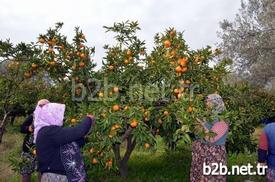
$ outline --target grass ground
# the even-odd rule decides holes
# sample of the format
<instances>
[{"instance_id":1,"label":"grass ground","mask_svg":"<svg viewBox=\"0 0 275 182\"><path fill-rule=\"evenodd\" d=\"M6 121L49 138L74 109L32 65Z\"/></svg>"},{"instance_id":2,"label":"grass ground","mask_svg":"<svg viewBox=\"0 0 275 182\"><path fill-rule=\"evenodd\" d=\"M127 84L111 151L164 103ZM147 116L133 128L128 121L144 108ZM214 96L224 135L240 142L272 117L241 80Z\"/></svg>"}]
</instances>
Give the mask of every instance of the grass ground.
<instances>
[{"instance_id":1,"label":"grass ground","mask_svg":"<svg viewBox=\"0 0 275 182\"><path fill-rule=\"evenodd\" d=\"M179 147L178 151L167 151L165 146L159 137L157 144L157 150L153 152L145 152L141 150L135 150L129 162L129 177L125 180L121 179L120 177L113 173L109 172L102 174L95 174L92 181L107 182L122 182L126 181L135 182L163 182L167 181L176 182L183 182L188 181L190 168L191 156L190 149L183 147ZM19 155L23 137L19 132L12 128L8 128L8 132L4 135L3 142L0 146L0 182L16 182L20 181L20 176L11 169L9 161L9 156L12 154L17 154ZM228 160L229 166L234 165L247 165L248 163L255 164L256 159L256 155L254 152L253 154L249 154L229 155ZM264 181L264 178L260 177L252 176L229 176L227 181L234 182L242 182L246 180L250 180L256 182ZM33 177L33 181L37 181L37 177Z\"/></svg>"}]
</instances>

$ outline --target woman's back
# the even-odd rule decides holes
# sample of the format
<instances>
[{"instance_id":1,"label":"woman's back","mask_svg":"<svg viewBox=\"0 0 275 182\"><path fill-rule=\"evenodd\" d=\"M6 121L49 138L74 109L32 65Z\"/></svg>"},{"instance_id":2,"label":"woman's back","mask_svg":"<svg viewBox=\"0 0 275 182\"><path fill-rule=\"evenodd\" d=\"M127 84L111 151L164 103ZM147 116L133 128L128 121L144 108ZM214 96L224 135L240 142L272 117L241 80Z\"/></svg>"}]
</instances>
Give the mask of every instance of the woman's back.
<instances>
[{"instance_id":1,"label":"woman's back","mask_svg":"<svg viewBox=\"0 0 275 182\"><path fill-rule=\"evenodd\" d=\"M63 165L61 161L60 152L60 146L59 146L54 142L54 138L58 132L60 132L61 127L57 126L46 126L41 129L38 134L36 142L36 147L39 164L39 169L42 173L46 172L50 172L65 175L66 173Z\"/></svg>"}]
</instances>

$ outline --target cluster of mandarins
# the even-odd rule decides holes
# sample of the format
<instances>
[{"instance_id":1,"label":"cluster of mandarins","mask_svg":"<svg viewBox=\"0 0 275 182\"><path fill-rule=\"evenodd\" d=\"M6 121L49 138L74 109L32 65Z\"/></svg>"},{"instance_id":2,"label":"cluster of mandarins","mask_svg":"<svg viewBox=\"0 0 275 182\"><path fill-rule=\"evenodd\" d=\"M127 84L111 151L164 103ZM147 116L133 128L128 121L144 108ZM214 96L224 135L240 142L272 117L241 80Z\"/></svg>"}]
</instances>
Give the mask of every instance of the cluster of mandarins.
<instances>
[{"instance_id":1,"label":"cluster of mandarins","mask_svg":"<svg viewBox=\"0 0 275 182\"><path fill-rule=\"evenodd\" d=\"M91 54L94 52L94 48L89 47L84 44L87 42L85 35L78 29L76 29L76 33L72 43L67 42L66 37L59 33L59 27L53 30L48 30L47 34L41 35L38 40L38 47L41 51L41 58L38 62L32 63L32 71L37 70L39 66L43 70L48 72L51 78L55 79L59 82L65 83L69 81L74 81L80 84L84 83L85 79L84 75L88 75L88 74L92 69L95 65L90 59ZM63 99L68 99L70 95L69 92L72 89L64 90ZM83 90L79 87L75 89L75 95L80 96ZM31 71L27 71L25 76L29 78L31 77Z\"/></svg>"},{"instance_id":2,"label":"cluster of mandarins","mask_svg":"<svg viewBox=\"0 0 275 182\"><path fill-rule=\"evenodd\" d=\"M96 155L98 157L96 158L96 157L91 158L91 164L95 165L100 163L98 159L97 158L101 158L104 156L104 152L102 151L96 151L96 149L92 147L89 149L89 153L92 155ZM105 168L110 169L113 165L113 160L114 159L110 158L106 160L105 163Z\"/></svg>"},{"instance_id":3,"label":"cluster of mandarins","mask_svg":"<svg viewBox=\"0 0 275 182\"><path fill-rule=\"evenodd\" d=\"M135 118L131 120L130 125L132 128L136 128L137 127L139 123L137 119L135 119ZM112 110L115 112L118 111L122 110L121 109L120 105L116 104L112 106ZM112 131L114 126L114 130L117 129L121 128L120 127L120 125L116 124L112 127ZM124 108L124 112L125 111L129 110L129 106L125 106Z\"/></svg>"},{"instance_id":4,"label":"cluster of mandarins","mask_svg":"<svg viewBox=\"0 0 275 182\"><path fill-rule=\"evenodd\" d=\"M81 32L77 31L74 39L74 43L72 45L66 41L66 37L64 37L58 34L58 29L56 29L55 32L48 31L48 33L40 36L36 45L39 50L41 50L39 58L34 61L32 61L30 67L26 68L23 76L27 79L32 77L40 67L43 72L43 70L55 75L56 76L61 76L63 80L67 79L76 81L77 82L82 82L79 76L83 69L90 65L90 55L94 50L84 45L86 41L85 35ZM79 90L77 94L82 93Z\"/></svg>"},{"instance_id":5,"label":"cluster of mandarins","mask_svg":"<svg viewBox=\"0 0 275 182\"><path fill-rule=\"evenodd\" d=\"M108 95L111 96L114 94L118 94L119 92L119 88L117 87L113 87L112 90L109 91ZM104 96L104 91L99 91L98 94L99 99L100 98L104 98L105 94Z\"/></svg>"},{"instance_id":6,"label":"cluster of mandarins","mask_svg":"<svg viewBox=\"0 0 275 182\"><path fill-rule=\"evenodd\" d=\"M124 56L123 54L124 59L123 62L123 66L126 66L132 63L134 63L134 57L133 57L135 53L131 50L129 49L127 50L126 50L123 52ZM117 66L116 63L110 63L108 66L108 70L111 71L113 71L116 67ZM140 57L141 56L145 55L145 51L143 50L139 52ZM114 56L117 56L117 53L114 53Z\"/></svg>"},{"instance_id":7,"label":"cluster of mandarins","mask_svg":"<svg viewBox=\"0 0 275 182\"><path fill-rule=\"evenodd\" d=\"M180 76L185 73L186 73L188 69L187 64L188 66L188 61L187 57L179 57L177 63L175 61L171 61L172 66L173 65L176 65L175 70L176 74L179 76ZM176 57L177 51L175 50L171 50L166 52L166 57L168 58L172 58ZM171 49L172 44L170 40L171 39L168 39L163 41L163 46L167 49ZM176 36L176 34L175 30L171 30L169 33L170 38L172 38ZM177 49L178 46L174 46L177 47L174 49Z\"/></svg>"},{"instance_id":8,"label":"cluster of mandarins","mask_svg":"<svg viewBox=\"0 0 275 182\"><path fill-rule=\"evenodd\" d=\"M56 38L48 39L46 37L42 37L42 36L38 39L38 43L41 45L45 45L49 48L47 48L47 52L50 56L49 55L49 59L47 63L49 67L54 67L56 65L55 52L56 52L55 50L57 47L61 49L62 50L64 49L64 45L57 45L58 42ZM24 73L24 75L26 79L31 78L38 68L39 63L32 63L31 66L31 68L26 70Z\"/></svg>"}]
</instances>

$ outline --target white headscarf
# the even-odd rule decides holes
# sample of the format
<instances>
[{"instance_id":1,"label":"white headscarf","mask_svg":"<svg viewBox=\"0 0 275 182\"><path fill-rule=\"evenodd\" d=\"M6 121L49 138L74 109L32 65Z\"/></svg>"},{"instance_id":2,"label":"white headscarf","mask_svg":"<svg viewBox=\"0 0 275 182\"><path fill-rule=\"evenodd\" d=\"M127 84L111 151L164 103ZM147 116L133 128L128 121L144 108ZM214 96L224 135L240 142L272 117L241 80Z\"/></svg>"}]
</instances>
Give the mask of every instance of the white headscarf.
<instances>
[{"instance_id":1,"label":"white headscarf","mask_svg":"<svg viewBox=\"0 0 275 182\"><path fill-rule=\"evenodd\" d=\"M52 126L50 125L62 126L63 124L64 114L65 110L65 106L64 104L52 103L48 103L42 106L37 106L34 112L34 143L36 142L37 136L38 133L41 128L45 126Z\"/></svg>"}]
</instances>

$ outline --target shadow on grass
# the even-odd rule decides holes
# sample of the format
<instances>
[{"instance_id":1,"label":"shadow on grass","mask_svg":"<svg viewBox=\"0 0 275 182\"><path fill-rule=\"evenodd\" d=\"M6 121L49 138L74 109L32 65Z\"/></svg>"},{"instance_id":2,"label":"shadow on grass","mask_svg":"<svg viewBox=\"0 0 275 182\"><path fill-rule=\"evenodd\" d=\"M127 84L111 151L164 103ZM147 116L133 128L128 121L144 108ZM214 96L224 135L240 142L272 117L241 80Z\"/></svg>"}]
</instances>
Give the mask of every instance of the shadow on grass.
<instances>
[{"instance_id":1,"label":"shadow on grass","mask_svg":"<svg viewBox=\"0 0 275 182\"><path fill-rule=\"evenodd\" d=\"M190 152L186 151L180 151L173 152L169 151L171 152L166 152L159 155L157 154L151 154L135 155L129 163L130 169L129 179L137 179L137 181L153 181L157 182L164 181L188 181L189 177L189 172L190 168L191 158Z\"/></svg>"},{"instance_id":2,"label":"shadow on grass","mask_svg":"<svg viewBox=\"0 0 275 182\"><path fill-rule=\"evenodd\" d=\"M185 150L177 151L171 151L159 150L155 152L144 152L136 150L138 151L134 152L129 161L129 174L126 180L122 178L116 174L110 172L102 174L96 174L97 177L92 178L93 181L104 182L124 182L128 181L133 182L167 182L165 181L182 182L189 181L189 174L191 159L191 155L190 151Z\"/></svg>"}]
</instances>

